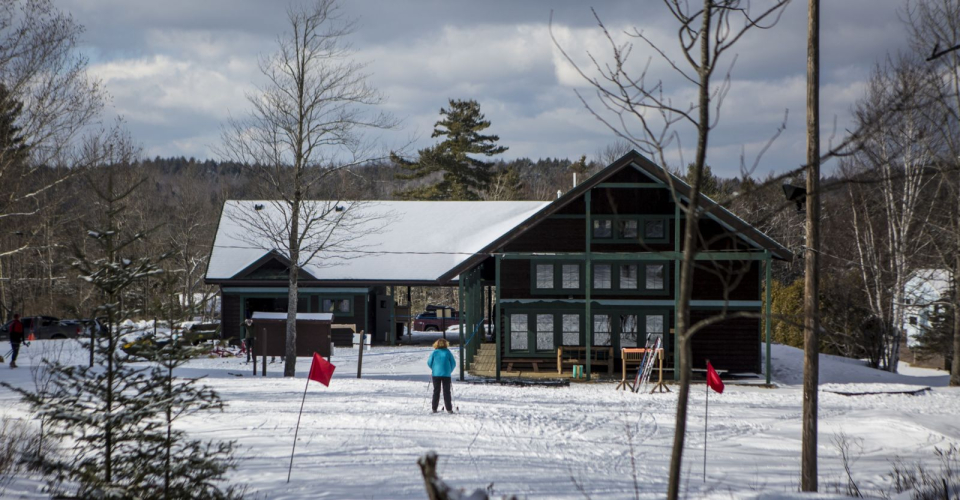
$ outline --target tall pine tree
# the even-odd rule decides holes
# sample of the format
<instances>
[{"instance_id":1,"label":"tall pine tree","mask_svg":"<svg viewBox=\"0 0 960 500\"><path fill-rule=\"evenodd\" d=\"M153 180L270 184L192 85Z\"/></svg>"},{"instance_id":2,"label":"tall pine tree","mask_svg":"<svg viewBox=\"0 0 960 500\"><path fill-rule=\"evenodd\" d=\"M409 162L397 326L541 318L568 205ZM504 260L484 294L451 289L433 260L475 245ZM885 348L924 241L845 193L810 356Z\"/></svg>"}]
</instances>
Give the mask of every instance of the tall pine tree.
<instances>
[{"instance_id":1,"label":"tall pine tree","mask_svg":"<svg viewBox=\"0 0 960 500\"><path fill-rule=\"evenodd\" d=\"M395 193L396 198L411 200L479 200L490 187L492 163L470 155L480 155L488 157L505 152L509 148L497 145L498 135L481 135L482 131L490 127L490 123L480 111L480 104L474 100L460 100L450 99L448 109L441 108L440 113L442 117L436 124L431 137L445 137L439 144L418 151L419 159L414 162L405 160L394 154L392 158L406 173L398 174L397 178L405 180L422 180L438 172L441 178L432 184L415 187Z\"/></svg>"}]
</instances>

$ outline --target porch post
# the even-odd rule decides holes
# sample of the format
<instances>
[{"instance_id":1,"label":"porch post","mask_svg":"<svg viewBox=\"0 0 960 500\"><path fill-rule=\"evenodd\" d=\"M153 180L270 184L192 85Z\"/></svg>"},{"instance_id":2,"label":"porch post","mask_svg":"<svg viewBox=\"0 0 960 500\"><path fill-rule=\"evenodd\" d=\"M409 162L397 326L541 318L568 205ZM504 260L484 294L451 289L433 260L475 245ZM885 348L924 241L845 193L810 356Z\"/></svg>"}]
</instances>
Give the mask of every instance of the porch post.
<instances>
[{"instance_id":1,"label":"porch post","mask_svg":"<svg viewBox=\"0 0 960 500\"><path fill-rule=\"evenodd\" d=\"M495 258L495 268L496 308L494 325L496 344L496 380L499 382L501 378L501 349L502 343L501 338L502 334L501 331L502 315L500 296L501 298L501 264L502 254L497 254Z\"/></svg>"},{"instance_id":2,"label":"porch post","mask_svg":"<svg viewBox=\"0 0 960 500\"><path fill-rule=\"evenodd\" d=\"M463 322L468 319L464 314L464 276L462 272L458 277L458 302L460 309L459 320L458 324L459 328L459 356L460 380L464 381L464 351L465 347L464 342L464 335Z\"/></svg>"},{"instance_id":3,"label":"porch post","mask_svg":"<svg viewBox=\"0 0 960 500\"><path fill-rule=\"evenodd\" d=\"M679 380L679 365L680 367L679 356L678 342L679 333L677 330L679 322L680 272L680 258L681 254L680 237L681 230L680 223L680 217L679 198L675 195L674 202L675 206L674 223L675 236L674 241L674 257L673 261L674 269L674 280L675 314L674 323L673 346L674 368L673 370L674 380Z\"/></svg>"},{"instance_id":4,"label":"porch post","mask_svg":"<svg viewBox=\"0 0 960 500\"><path fill-rule=\"evenodd\" d=\"M585 219L586 223L585 252L585 276L584 278L585 290L585 375L588 382L591 378L591 350L593 337L592 326L591 302L592 280L591 240L592 232L591 209L591 194L592 190L588 190L585 194Z\"/></svg>"},{"instance_id":5,"label":"porch post","mask_svg":"<svg viewBox=\"0 0 960 500\"><path fill-rule=\"evenodd\" d=\"M390 345L392 346L396 345L395 316L395 310L394 306L395 302L395 286L391 285L390 288L389 316L388 337L390 340Z\"/></svg>"},{"instance_id":6,"label":"porch post","mask_svg":"<svg viewBox=\"0 0 960 500\"><path fill-rule=\"evenodd\" d=\"M771 340L772 296L771 285L772 281L771 276L772 273L771 268L772 261L770 252L766 250L764 263L765 267L765 295L764 310L766 347L765 366L765 377L767 386L771 383L771 369L772 365L771 358Z\"/></svg>"}]
</instances>

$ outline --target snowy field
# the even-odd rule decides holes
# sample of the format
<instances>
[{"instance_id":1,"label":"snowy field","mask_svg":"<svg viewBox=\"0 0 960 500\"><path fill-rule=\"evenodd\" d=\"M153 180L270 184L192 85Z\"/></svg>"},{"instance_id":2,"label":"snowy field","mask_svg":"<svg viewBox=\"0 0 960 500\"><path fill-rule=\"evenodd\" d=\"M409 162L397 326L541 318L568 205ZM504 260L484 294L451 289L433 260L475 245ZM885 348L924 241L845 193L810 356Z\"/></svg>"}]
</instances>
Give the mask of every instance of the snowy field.
<instances>
[{"instance_id":1,"label":"snowy field","mask_svg":"<svg viewBox=\"0 0 960 500\"><path fill-rule=\"evenodd\" d=\"M530 498L608 499L635 498L635 483L641 498L663 498L674 425L676 393L641 395L614 390L615 382L576 384L563 388L498 386L454 382L454 402L459 414L432 414L428 397L427 345L379 348L364 353L363 379L356 379L357 350L337 349L332 361L338 367L329 389L311 382L301 425L291 483L286 483L288 462L309 359L299 359L296 379L282 379L280 364L268 365L268 378L252 377L250 366L239 359L202 359L191 362L180 375L205 377L229 405L223 413L206 414L184 422L198 438L238 441L241 462L231 479L248 485L252 497L274 499L419 499L426 498L416 459L431 449L440 453L439 475L452 485L469 489L492 487L495 494L516 494ZM822 355L820 407L820 485L823 492L842 482L842 471L834 436L845 433L857 461L852 467L860 488L869 493L885 486L892 459L921 460L934 466L934 448L960 443L960 390L946 387L946 373L905 367L900 375L871 370L854 361ZM723 395L710 395L709 458L706 482L703 478L704 385L693 386L685 460L684 497L689 498L793 498L799 481L802 352L774 345L775 389L729 385ZM44 355L83 362L86 354L69 341L38 341L22 351L20 368L0 367L0 380L31 388L31 367ZM20 478L0 495L9 498L44 498L39 478ZM30 418L12 391L0 388L1 414L6 417ZM880 392L928 387L933 389L919 395L890 394L840 395L835 392Z\"/></svg>"}]
</instances>

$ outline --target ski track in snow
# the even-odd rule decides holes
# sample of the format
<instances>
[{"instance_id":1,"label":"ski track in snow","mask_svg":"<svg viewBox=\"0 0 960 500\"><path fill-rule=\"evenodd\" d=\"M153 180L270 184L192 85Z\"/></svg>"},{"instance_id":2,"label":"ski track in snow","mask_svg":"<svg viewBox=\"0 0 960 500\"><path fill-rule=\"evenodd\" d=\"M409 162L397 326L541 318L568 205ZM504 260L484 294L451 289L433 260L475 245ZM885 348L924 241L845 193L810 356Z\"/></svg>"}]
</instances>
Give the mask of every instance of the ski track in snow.
<instances>
[{"instance_id":1,"label":"ski track in snow","mask_svg":"<svg viewBox=\"0 0 960 500\"><path fill-rule=\"evenodd\" d=\"M634 498L633 460L641 498L663 498L675 420L676 391L665 394L639 394L614 390L614 382L574 384L568 387L523 387L453 382L453 398L459 414L431 413L429 371L424 362L432 349L421 347L379 347L364 353L363 379L356 379L357 350L337 349L331 361L338 366L330 388L310 383L301 422L291 483L286 483L291 447L310 359L298 359L298 379L284 379L280 363L268 364L268 378L252 377L251 365L236 357L193 360L179 374L185 376L206 376L205 382L220 392L228 407L223 412L192 416L179 424L197 438L238 441L239 468L229 476L232 482L246 483L254 496L271 499L364 499L371 498L422 499L425 495L416 459L431 450L438 451L440 476L451 485L469 490L492 485L496 494L515 494L532 498L583 498L574 482L593 498ZM684 468L686 497L741 498L764 494L787 495L796 489L799 473L801 392L796 371L803 361L799 350L774 345L775 389L729 385L723 395L710 394L707 482L703 482L703 385L691 386ZM851 397L820 391L820 476L824 491L843 474L834 438L842 432L860 455L853 469L862 489L882 485L894 457L934 464L933 450L960 442L960 390L947 387L944 373L910 368L905 376L874 371L856 362L823 355L821 373L825 383L876 392L928 385L935 389L919 395L879 394ZM41 341L24 350L22 368L0 372L2 380L21 387L32 387L30 368L46 355L68 363L83 363L87 355L72 342ZM38 477L18 478L2 495L11 498L43 498ZM0 400L5 418L30 418L13 391L0 387Z\"/></svg>"}]
</instances>

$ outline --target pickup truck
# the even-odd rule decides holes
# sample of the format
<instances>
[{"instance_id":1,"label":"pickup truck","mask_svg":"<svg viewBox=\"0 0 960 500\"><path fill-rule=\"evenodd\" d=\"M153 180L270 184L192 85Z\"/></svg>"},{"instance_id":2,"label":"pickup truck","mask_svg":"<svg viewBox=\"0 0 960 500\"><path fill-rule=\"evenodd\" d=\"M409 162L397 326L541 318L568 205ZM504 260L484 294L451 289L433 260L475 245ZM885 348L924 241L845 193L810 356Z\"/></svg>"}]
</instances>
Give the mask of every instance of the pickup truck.
<instances>
[{"instance_id":1,"label":"pickup truck","mask_svg":"<svg viewBox=\"0 0 960 500\"><path fill-rule=\"evenodd\" d=\"M458 311L454 309L435 306L428 306L426 311L417 315L414 320L413 327L414 331L432 331L436 332L445 331L448 327L459 324L459 315Z\"/></svg>"},{"instance_id":2,"label":"pickup truck","mask_svg":"<svg viewBox=\"0 0 960 500\"><path fill-rule=\"evenodd\" d=\"M77 324L73 324L61 322L58 318L47 316L21 317L24 333L24 338L27 339L32 334L36 340L47 339L59 339L76 338L82 333L82 326ZM0 339L6 340L9 339L9 330L12 320L0 327Z\"/></svg>"}]
</instances>

